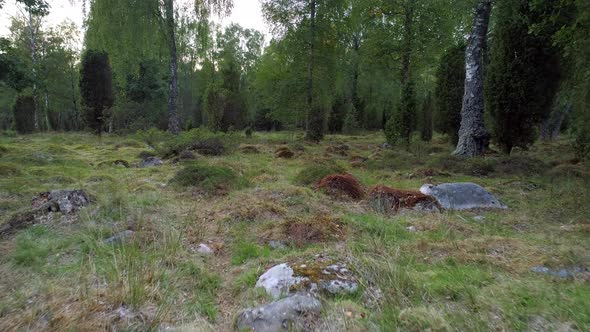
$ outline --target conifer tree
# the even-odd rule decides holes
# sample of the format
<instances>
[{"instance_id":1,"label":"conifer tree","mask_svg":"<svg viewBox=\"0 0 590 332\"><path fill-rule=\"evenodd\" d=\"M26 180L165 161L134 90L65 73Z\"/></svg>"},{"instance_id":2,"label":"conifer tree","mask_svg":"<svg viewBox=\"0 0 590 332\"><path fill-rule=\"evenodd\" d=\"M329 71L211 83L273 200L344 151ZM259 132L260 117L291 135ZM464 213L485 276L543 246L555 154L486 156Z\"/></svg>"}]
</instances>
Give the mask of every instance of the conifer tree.
<instances>
[{"instance_id":1,"label":"conifer tree","mask_svg":"<svg viewBox=\"0 0 590 332\"><path fill-rule=\"evenodd\" d=\"M93 50L87 50L83 57L80 72L80 91L84 107L84 114L88 125L100 136L104 128L108 110L114 105L114 99L112 83L112 74L108 54L105 52Z\"/></svg>"},{"instance_id":2,"label":"conifer tree","mask_svg":"<svg viewBox=\"0 0 590 332\"><path fill-rule=\"evenodd\" d=\"M487 72L486 101L492 120L492 132L494 141L504 153L508 153L516 146L525 148L536 140L538 132L537 127L550 113L554 98L558 88L561 74L559 56L557 51L553 46L550 37L530 32L530 25L536 14L529 0L504 0L498 2L497 21L497 26L491 46L491 59Z\"/></svg>"},{"instance_id":3,"label":"conifer tree","mask_svg":"<svg viewBox=\"0 0 590 332\"><path fill-rule=\"evenodd\" d=\"M465 74L465 44L461 43L448 49L442 57L436 75L437 83L435 91L436 101L436 110L434 114L434 129L439 132L449 136L453 145L456 145L458 141L458 133L461 121L461 109L464 92Z\"/></svg>"}]
</instances>

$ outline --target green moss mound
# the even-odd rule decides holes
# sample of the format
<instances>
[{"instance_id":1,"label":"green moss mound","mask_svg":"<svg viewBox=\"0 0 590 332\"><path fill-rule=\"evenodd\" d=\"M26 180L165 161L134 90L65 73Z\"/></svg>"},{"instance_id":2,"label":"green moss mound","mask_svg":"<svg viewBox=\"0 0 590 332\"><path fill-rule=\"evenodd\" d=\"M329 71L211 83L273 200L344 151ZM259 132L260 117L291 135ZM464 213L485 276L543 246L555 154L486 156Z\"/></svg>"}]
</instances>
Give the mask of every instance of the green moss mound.
<instances>
[{"instance_id":1,"label":"green moss mound","mask_svg":"<svg viewBox=\"0 0 590 332\"><path fill-rule=\"evenodd\" d=\"M230 168L215 166L208 166L193 164L185 167L176 173L176 175L171 179L170 183L174 185L182 187L197 186L209 192L217 190L233 190L242 188L247 186L247 180L237 174Z\"/></svg>"}]
</instances>

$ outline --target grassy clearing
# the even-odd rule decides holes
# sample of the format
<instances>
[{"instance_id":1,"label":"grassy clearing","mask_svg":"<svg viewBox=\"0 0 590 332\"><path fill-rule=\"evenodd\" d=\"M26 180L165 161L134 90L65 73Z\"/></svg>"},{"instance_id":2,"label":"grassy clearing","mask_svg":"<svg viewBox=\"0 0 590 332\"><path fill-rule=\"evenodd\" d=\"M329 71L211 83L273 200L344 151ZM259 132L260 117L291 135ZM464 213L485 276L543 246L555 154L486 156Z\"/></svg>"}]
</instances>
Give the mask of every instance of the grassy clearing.
<instances>
[{"instance_id":1,"label":"grassy clearing","mask_svg":"<svg viewBox=\"0 0 590 332\"><path fill-rule=\"evenodd\" d=\"M3 330L143 330L169 327L231 330L238 310L269 300L266 295L253 288L259 275L274 264L304 260L320 253L348 263L361 280L361 292L346 298L326 298L318 330L433 330L528 330L540 325L552 330L568 327L580 330L590 330L590 287L587 274L565 280L532 272L534 265L555 268L590 265L590 190L589 165L572 161L573 154L565 142L540 145L511 157L493 155L466 162L447 157L452 148L437 137L432 144L414 143L409 150L381 150L382 134L359 136L329 136L319 145L303 143L301 133L256 133L250 138L192 131L177 139L152 130L127 138L107 136L100 140L85 134L46 134L0 137L0 224L29 207L31 198L38 192L67 188L83 188L94 197L94 203L73 218L55 214L8 238L0 239L0 325ZM414 213L392 216L375 213L367 203L336 199L316 190L312 184L331 172L349 172L366 187L381 184L402 189L416 189L425 183L468 181L479 183L498 195L511 209L504 211L448 212L432 214ZM121 159L135 165L144 156L191 148L192 142L218 138L224 145L223 155L199 154L194 161L165 162L162 166L151 168L127 168L111 163ZM135 234L120 244L107 244L104 240L127 229ZM296 152L293 159L277 159L273 152L284 145ZM205 257L196 251L201 242L214 249L215 255ZM256 147L259 153L244 153L235 148L241 144ZM203 189L216 195L200 195Z\"/></svg>"}]
</instances>

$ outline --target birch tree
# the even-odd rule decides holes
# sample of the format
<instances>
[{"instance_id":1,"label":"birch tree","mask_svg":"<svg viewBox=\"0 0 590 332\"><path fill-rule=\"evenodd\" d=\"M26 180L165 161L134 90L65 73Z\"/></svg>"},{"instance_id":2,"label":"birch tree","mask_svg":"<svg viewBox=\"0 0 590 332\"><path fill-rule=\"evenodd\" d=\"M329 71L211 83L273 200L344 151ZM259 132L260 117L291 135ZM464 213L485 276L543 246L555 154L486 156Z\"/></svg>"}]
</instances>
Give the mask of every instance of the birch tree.
<instances>
[{"instance_id":1,"label":"birch tree","mask_svg":"<svg viewBox=\"0 0 590 332\"><path fill-rule=\"evenodd\" d=\"M483 60L483 51L486 45L489 20L492 7L492 0L480 0L476 7L475 12L472 31L467 44L465 56L465 88L461 113L461 124L459 132L459 139L454 155L465 157L473 157L483 155L489 143L490 135L484 125L484 103Z\"/></svg>"}]
</instances>

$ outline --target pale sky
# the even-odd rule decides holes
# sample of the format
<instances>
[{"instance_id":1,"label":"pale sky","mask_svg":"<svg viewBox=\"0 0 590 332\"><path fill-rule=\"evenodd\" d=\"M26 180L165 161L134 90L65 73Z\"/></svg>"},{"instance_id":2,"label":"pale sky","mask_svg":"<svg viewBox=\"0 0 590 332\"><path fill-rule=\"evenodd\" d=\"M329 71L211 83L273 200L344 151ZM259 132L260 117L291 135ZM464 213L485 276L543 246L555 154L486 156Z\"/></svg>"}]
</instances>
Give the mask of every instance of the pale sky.
<instances>
[{"instance_id":1,"label":"pale sky","mask_svg":"<svg viewBox=\"0 0 590 332\"><path fill-rule=\"evenodd\" d=\"M256 29L268 35L268 29L265 24L262 15L259 0L234 0L234 8L231 15L222 20L223 26L233 23L237 23L246 28L251 28ZM49 0L50 6L50 14L43 20L46 26L54 26L66 20L72 20L82 30L82 25L83 17L81 1L77 0ZM16 0L7 0L4 6L0 11L0 36L7 36L9 32L10 18L15 15L19 15L24 12L16 4ZM177 3L189 2L193 0L176 0ZM79 35L83 38L83 33Z\"/></svg>"}]
</instances>

